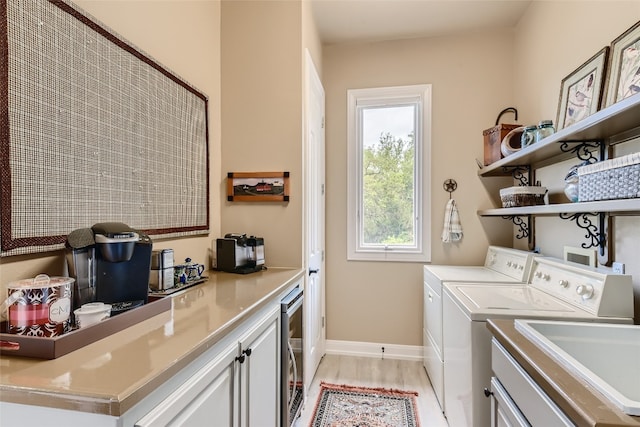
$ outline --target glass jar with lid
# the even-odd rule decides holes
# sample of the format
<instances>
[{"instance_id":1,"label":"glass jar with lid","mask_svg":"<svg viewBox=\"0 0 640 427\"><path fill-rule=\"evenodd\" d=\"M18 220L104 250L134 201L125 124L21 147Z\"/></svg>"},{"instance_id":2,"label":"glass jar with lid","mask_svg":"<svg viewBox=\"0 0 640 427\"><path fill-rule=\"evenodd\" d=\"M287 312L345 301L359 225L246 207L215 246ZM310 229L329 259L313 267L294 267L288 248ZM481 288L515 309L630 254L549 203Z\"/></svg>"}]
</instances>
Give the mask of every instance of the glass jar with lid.
<instances>
[{"instance_id":1,"label":"glass jar with lid","mask_svg":"<svg viewBox=\"0 0 640 427\"><path fill-rule=\"evenodd\" d=\"M535 135L535 142L538 142L554 133L555 131L552 120L544 120L540 121L537 127Z\"/></svg>"},{"instance_id":2,"label":"glass jar with lid","mask_svg":"<svg viewBox=\"0 0 640 427\"><path fill-rule=\"evenodd\" d=\"M524 127L523 132L521 136L521 148L523 149L532 144L536 141L536 136L537 126L535 125L530 125L532 126L528 126Z\"/></svg>"}]
</instances>

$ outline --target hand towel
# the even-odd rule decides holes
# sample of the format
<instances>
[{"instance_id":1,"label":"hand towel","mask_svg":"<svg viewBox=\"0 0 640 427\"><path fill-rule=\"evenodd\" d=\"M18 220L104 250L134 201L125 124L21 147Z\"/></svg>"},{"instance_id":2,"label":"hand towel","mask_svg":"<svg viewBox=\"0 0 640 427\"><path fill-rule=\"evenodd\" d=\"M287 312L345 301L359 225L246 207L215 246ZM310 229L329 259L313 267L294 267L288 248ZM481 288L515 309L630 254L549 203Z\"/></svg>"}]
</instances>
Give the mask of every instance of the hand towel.
<instances>
[{"instance_id":1,"label":"hand towel","mask_svg":"<svg viewBox=\"0 0 640 427\"><path fill-rule=\"evenodd\" d=\"M450 199L447 204L445 210L444 225L441 238L443 242L448 243L460 241L463 236L462 227L460 221L459 214L454 199Z\"/></svg>"}]
</instances>

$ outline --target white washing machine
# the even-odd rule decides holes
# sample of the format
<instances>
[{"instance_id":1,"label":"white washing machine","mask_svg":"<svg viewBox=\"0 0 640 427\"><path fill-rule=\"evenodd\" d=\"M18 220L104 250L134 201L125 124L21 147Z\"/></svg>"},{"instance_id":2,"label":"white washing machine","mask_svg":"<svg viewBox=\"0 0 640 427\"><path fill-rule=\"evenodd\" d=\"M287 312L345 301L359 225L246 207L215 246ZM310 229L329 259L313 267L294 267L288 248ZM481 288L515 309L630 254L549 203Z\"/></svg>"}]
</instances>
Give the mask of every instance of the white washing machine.
<instances>
[{"instance_id":1,"label":"white washing machine","mask_svg":"<svg viewBox=\"0 0 640 427\"><path fill-rule=\"evenodd\" d=\"M491 366L491 335L485 325L488 318L530 318L598 322L633 323L633 292L631 275L611 275L603 271L550 258L536 257L533 261L529 283L507 285L484 283L448 283L444 285L443 308L443 340L445 357L444 370L445 414L451 427L482 427L490 425L490 401L484 393L485 388L490 390Z\"/></svg>"},{"instance_id":2,"label":"white washing machine","mask_svg":"<svg viewBox=\"0 0 640 427\"><path fill-rule=\"evenodd\" d=\"M442 338L442 290L444 282L477 282L500 283L521 283L527 280L534 253L519 250L494 246L489 246L485 259L485 265L479 266L424 265L423 353L423 363L441 407L444 412L444 361L446 356L443 351Z\"/></svg>"}]
</instances>

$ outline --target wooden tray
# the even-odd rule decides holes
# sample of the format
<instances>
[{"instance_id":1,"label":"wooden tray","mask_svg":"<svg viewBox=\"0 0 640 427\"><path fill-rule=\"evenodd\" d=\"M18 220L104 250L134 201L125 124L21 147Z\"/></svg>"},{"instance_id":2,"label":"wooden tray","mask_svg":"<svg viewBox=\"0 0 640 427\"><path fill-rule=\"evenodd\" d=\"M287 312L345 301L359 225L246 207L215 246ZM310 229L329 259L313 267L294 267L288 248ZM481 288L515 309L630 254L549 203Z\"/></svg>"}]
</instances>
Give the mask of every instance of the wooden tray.
<instances>
[{"instance_id":1,"label":"wooden tray","mask_svg":"<svg viewBox=\"0 0 640 427\"><path fill-rule=\"evenodd\" d=\"M54 359L76 350L113 334L166 311L171 309L172 303L171 298L159 298L149 297L149 302L142 306L125 312L85 328L76 329L60 336L47 338L4 333L0 333L0 354L45 359ZM4 323L2 330L6 330Z\"/></svg>"}]
</instances>

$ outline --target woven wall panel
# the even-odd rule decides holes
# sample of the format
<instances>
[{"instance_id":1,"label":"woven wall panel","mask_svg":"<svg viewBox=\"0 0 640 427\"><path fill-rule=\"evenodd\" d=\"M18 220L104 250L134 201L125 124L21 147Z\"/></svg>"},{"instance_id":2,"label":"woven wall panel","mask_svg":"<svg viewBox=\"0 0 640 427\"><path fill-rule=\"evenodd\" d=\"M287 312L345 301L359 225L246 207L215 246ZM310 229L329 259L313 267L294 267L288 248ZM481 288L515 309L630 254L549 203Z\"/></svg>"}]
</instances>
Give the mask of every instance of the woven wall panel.
<instances>
[{"instance_id":1,"label":"woven wall panel","mask_svg":"<svg viewBox=\"0 0 640 427\"><path fill-rule=\"evenodd\" d=\"M207 113L207 97L69 2L34 0L0 0L2 4L2 41L0 126L2 227L0 256L40 252L62 248L68 232L99 222L119 221L155 236L169 237L208 233L209 227Z\"/></svg>"}]
</instances>

